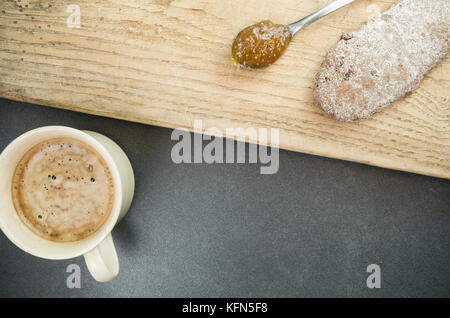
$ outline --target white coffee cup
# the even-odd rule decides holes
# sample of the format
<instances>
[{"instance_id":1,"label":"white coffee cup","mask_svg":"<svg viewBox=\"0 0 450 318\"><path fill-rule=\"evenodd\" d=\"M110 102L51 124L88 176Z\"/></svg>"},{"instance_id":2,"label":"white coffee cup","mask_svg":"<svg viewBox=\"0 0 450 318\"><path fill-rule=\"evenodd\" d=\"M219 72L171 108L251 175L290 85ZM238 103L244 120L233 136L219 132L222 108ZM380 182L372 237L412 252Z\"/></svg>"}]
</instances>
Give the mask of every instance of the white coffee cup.
<instances>
[{"instance_id":1,"label":"white coffee cup","mask_svg":"<svg viewBox=\"0 0 450 318\"><path fill-rule=\"evenodd\" d=\"M134 174L129 160L121 148L110 139L100 134L89 131L84 131L62 126L48 126L31 130L12 141L3 151L0 155L0 228L13 243L26 252L39 257L49 259L68 259L84 255L87 266L91 274L97 281L106 282L111 280L119 274L119 264L117 254L113 242L111 234L112 229L127 212L131 204L134 193ZM93 147L103 157L111 172L114 181L115 197L113 209L102 227L93 234L81 240L72 242L57 242L46 240L33 233L20 219L13 206L11 189L12 185L12 177L17 164L26 152L35 145L48 139L69 137L77 139Z\"/></svg>"}]
</instances>

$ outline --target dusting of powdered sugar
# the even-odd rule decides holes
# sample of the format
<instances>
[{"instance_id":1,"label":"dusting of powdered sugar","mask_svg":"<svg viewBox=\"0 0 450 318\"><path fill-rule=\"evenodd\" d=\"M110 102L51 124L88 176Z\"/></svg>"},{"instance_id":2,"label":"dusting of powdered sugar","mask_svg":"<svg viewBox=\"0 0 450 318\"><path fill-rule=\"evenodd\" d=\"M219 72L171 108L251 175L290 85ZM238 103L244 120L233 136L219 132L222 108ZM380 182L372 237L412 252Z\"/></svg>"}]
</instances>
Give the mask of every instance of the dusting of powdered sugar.
<instances>
[{"instance_id":1,"label":"dusting of powdered sugar","mask_svg":"<svg viewBox=\"0 0 450 318\"><path fill-rule=\"evenodd\" d=\"M315 102L327 112L339 120L350 121L366 118L379 111L418 87L425 74L449 53L450 17L450 0L402 0L388 10L375 16L359 30L342 36L336 47L329 51L315 79L314 96Z\"/></svg>"}]
</instances>

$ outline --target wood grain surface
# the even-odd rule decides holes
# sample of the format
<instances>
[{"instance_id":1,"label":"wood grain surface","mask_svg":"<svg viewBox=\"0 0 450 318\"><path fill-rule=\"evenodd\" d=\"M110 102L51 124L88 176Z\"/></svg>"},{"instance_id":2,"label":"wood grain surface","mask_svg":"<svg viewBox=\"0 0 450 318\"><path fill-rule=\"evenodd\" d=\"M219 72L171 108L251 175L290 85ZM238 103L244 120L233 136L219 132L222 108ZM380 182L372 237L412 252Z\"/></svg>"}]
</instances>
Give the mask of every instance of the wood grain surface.
<instances>
[{"instance_id":1,"label":"wood grain surface","mask_svg":"<svg viewBox=\"0 0 450 318\"><path fill-rule=\"evenodd\" d=\"M272 66L264 70L246 71L235 67L230 60L231 42L239 30L264 18L278 23L290 23L326 5L332 0L245 0L122 0L61 0L57 1L1 0L0 5L0 96L12 99L167 127L193 129L194 120L203 119L203 128L216 127L223 131L227 128L268 127L279 128L281 148L440 177L450 178L450 61L448 57L426 77L418 90L368 120L354 123L342 123L326 117L322 111L313 105L312 92L313 79L326 53L338 40L341 34L358 28L372 15L391 6L395 0L374 1L359 0L311 25L296 35L284 56ZM68 4L78 4L81 9L81 28L68 28L66 21L69 15L66 11ZM229 136L242 140L243 136Z\"/></svg>"}]
</instances>

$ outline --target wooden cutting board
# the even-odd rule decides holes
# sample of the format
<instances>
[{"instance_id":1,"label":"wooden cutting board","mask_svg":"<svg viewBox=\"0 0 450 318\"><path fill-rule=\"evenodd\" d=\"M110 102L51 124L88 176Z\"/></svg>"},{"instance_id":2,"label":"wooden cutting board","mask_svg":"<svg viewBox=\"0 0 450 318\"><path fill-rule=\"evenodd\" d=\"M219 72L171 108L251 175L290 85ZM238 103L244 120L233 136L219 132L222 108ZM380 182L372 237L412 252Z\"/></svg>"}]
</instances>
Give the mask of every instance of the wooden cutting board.
<instances>
[{"instance_id":1,"label":"wooden cutting board","mask_svg":"<svg viewBox=\"0 0 450 318\"><path fill-rule=\"evenodd\" d=\"M341 123L326 117L322 111L313 105L312 92L313 78L326 53L338 40L341 34L358 28L372 15L391 6L395 0L372 1L360 0L324 18L297 34L284 56L273 67L258 71L245 71L235 67L230 61L230 49L233 38L241 28L263 19L285 24L296 20L326 5L332 0L126 0L69 0L48 1L18 0L2 0L0 4L0 96L12 99L167 127L193 129L194 120L203 119L203 128L216 127L223 131L227 128L279 128L281 148L440 177L450 178L450 61L448 57L425 78L420 88L409 96L368 120L354 123ZM81 12L80 28L67 28L67 6L74 3L80 6Z\"/></svg>"}]
</instances>

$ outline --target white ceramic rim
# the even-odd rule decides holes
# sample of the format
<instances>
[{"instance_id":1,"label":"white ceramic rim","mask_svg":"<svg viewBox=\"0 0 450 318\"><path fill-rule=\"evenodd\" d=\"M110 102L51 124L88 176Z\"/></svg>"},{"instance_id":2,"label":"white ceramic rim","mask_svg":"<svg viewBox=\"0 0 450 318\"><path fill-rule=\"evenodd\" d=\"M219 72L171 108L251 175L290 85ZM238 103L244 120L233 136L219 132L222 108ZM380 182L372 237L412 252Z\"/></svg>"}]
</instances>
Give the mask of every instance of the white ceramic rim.
<instances>
[{"instance_id":1,"label":"white ceramic rim","mask_svg":"<svg viewBox=\"0 0 450 318\"><path fill-rule=\"evenodd\" d=\"M119 217L122 204L122 185L119 171L111 155L99 141L87 133L74 128L63 126L46 126L31 130L19 136L15 139L4 149L0 155L0 169L2 169L3 161L12 153L16 152L16 145L30 137L42 134L41 140L34 143L26 150L21 152L20 158L24 155L27 150L37 143L53 138L59 138L54 134L61 133L61 137L67 137L77 139L91 145L103 158L109 167L113 178L115 195L113 208L109 217L102 226L102 227L93 234L81 240L72 242L55 242L43 239L25 226L18 216L15 210L4 212L5 213L14 213L26 229L35 236L37 241L43 240L48 245L44 248L34 247L17 239L15 234L6 226L3 217L3 213L0 213L0 228L7 237L17 246L26 252L38 257L49 259L65 259L77 257L84 254L93 249L104 240L114 227ZM56 136L46 137L47 132L50 132ZM48 247L54 244L58 252ZM8 193L11 197L11 188ZM68 248L60 248L65 246ZM18 165L15 162L14 166Z\"/></svg>"}]
</instances>

